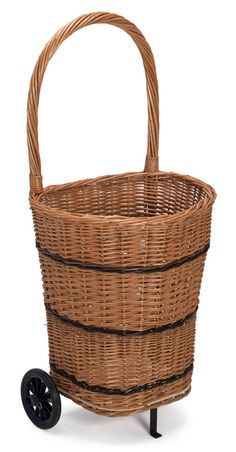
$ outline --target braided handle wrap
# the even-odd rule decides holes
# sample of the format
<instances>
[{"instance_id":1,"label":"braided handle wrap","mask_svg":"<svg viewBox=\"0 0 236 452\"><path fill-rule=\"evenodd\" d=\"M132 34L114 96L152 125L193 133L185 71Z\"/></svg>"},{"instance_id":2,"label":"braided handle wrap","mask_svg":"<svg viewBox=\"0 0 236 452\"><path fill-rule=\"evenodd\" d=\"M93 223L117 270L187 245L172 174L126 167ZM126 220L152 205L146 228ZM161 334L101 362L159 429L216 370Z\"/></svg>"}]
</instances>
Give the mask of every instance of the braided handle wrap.
<instances>
[{"instance_id":1,"label":"braided handle wrap","mask_svg":"<svg viewBox=\"0 0 236 452\"><path fill-rule=\"evenodd\" d=\"M103 23L113 25L122 29L130 35L136 44L141 54L144 66L146 77L147 98L148 106L148 139L145 171L153 172L158 170L158 147L159 125L158 102L158 88L154 58L151 49L149 45L140 31L135 25L123 17L115 14L100 12L83 15L72 21L60 29L51 39L46 45L39 57L32 75L29 90L27 112L27 133L30 173L30 193L40 193L43 189L38 138L38 108L40 91L45 71L49 61L63 41L76 31L86 26L94 24Z\"/></svg>"}]
</instances>

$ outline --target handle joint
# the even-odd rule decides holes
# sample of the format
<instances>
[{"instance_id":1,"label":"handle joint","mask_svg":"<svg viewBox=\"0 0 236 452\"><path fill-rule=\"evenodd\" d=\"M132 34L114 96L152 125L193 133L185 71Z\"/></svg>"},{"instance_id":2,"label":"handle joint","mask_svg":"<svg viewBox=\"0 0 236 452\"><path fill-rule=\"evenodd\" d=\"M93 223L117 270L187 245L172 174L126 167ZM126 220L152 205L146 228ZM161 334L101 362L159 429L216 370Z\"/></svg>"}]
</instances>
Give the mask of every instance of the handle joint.
<instances>
[{"instance_id":1,"label":"handle joint","mask_svg":"<svg viewBox=\"0 0 236 452\"><path fill-rule=\"evenodd\" d=\"M145 170L143 171L153 173L158 171L158 156L154 158L150 157L147 153L145 165Z\"/></svg>"},{"instance_id":2,"label":"handle joint","mask_svg":"<svg viewBox=\"0 0 236 452\"><path fill-rule=\"evenodd\" d=\"M30 184L30 192L33 193L38 194L42 192L43 188L42 176L38 176L30 174L29 176Z\"/></svg>"}]
</instances>

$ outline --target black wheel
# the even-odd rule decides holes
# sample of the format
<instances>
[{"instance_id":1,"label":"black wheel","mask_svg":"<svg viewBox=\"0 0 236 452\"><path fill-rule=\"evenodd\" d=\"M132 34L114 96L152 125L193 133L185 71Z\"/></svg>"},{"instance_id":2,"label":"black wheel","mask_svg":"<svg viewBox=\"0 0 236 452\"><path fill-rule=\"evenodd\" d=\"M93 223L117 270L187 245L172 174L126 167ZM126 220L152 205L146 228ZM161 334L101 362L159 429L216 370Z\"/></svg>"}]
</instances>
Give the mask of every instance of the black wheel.
<instances>
[{"instance_id":1,"label":"black wheel","mask_svg":"<svg viewBox=\"0 0 236 452\"><path fill-rule=\"evenodd\" d=\"M51 377L44 371L40 369L31 369L23 377L21 385L21 396L23 405L26 413L30 420L38 427L42 429L49 429L56 425L61 415L61 402L59 393Z\"/></svg>"}]
</instances>

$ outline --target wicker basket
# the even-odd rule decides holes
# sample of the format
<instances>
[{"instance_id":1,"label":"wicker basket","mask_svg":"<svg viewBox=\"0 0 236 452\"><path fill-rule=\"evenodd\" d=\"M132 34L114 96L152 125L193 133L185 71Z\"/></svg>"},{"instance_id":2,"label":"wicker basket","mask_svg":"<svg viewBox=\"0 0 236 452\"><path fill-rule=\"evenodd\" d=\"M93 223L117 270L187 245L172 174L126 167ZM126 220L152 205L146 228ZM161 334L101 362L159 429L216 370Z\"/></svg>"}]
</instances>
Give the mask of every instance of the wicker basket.
<instances>
[{"instance_id":1,"label":"wicker basket","mask_svg":"<svg viewBox=\"0 0 236 452\"><path fill-rule=\"evenodd\" d=\"M154 59L150 48L144 37L134 24L119 16L107 13L92 13L78 18L59 30L48 43L40 55L31 79L28 102L28 140L30 171L30 198L43 281L48 330L50 358L50 373L60 392L89 410L109 416L126 415L143 411L178 400L188 394L190 390L194 354L195 323L201 282L206 254L209 247L212 204L215 199L215 192L209 185L192 177L158 171L158 91ZM43 188L38 141L38 127L37 114L40 90L45 70L50 59L62 42L76 30L95 23L108 23L125 30L132 38L140 50L146 75L148 106L148 146L144 172L107 176Z\"/></svg>"}]
</instances>

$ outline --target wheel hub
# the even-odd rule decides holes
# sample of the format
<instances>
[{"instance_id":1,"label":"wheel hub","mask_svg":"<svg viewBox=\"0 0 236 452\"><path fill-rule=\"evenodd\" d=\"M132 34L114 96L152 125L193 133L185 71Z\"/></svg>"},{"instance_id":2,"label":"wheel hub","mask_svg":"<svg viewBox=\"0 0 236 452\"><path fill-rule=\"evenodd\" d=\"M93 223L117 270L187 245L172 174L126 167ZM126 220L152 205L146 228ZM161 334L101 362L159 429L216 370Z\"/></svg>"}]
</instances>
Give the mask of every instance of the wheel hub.
<instances>
[{"instance_id":1,"label":"wheel hub","mask_svg":"<svg viewBox=\"0 0 236 452\"><path fill-rule=\"evenodd\" d=\"M32 394L30 397L30 398L32 405L40 409L42 409L42 404L36 394Z\"/></svg>"}]
</instances>

